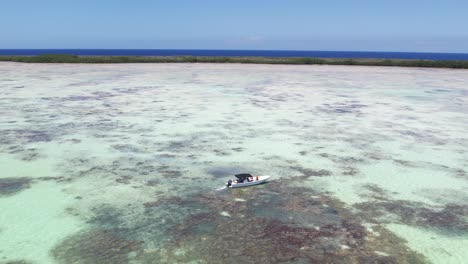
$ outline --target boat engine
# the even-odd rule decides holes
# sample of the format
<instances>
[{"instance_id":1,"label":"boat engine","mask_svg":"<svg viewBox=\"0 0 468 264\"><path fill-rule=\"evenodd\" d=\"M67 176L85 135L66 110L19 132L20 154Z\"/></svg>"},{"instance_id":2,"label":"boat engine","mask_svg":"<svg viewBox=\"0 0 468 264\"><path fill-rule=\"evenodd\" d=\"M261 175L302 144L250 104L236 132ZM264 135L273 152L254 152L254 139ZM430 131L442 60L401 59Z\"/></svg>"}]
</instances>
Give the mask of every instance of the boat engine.
<instances>
[{"instance_id":1,"label":"boat engine","mask_svg":"<svg viewBox=\"0 0 468 264\"><path fill-rule=\"evenodd\" d=\"M229 187L232 185L232 180L230 180L228 181L226 186Z\"/></svg>"}]
</instances>

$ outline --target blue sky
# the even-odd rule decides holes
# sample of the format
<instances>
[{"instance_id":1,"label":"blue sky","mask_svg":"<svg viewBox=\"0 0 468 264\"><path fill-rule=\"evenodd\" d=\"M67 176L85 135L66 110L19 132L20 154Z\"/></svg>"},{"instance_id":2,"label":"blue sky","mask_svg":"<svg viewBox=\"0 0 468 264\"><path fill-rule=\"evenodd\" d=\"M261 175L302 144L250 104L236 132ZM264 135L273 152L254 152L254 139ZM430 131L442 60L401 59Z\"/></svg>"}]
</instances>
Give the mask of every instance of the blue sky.
<instances>
[{"instance_id":1,"label":"blue sky","mask_svg":"<svg viewBox=\"0 0 468 264\"><path fill-rule=\"evenodd\" d=\"M468 52L468 1L442 0L341 0L316 1L310 0L237 0L233 1L211 0L170 0L164 1L148 0L0 0L0 48L81 48L202 49L264 49L311 50L392 51L451 52Z\"/></svg>"}]
</instances>

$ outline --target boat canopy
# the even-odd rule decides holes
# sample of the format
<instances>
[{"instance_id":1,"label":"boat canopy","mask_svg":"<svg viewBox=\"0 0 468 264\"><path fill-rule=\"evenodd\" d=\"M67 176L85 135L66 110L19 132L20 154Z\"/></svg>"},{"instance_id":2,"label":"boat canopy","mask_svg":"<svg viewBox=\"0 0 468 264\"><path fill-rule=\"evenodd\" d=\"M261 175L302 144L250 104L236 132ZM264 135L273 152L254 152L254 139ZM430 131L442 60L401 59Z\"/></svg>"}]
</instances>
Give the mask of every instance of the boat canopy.
<instances>
[{"instance_id":1,"label":"boat canopy","mask_svg":"<svg viewBox=\"0 0 468 264\"><path fill-rule=\"evenodd\" d=\"M245 179L250 177L254 177L250 174L244 173L240 174L236 174L235 177L239 179Z\"/></svg>"}]
</instances>

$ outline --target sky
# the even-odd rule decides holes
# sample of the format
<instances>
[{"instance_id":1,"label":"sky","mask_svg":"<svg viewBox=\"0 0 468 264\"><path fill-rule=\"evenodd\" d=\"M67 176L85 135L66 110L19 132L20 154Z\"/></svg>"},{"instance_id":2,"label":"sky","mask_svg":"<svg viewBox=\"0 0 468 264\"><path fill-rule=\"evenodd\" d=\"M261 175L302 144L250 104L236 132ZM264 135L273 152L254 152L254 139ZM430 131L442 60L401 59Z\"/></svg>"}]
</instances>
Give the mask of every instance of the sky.
<instances>
[{"instance_id":1,"label":"sky","mask_svg":"<svg viewBox=\"0 0 468 264\"><path fill-rule=\"evenodd\" d=\"M300 50L389 51L468 53L468 0L325 0L321 1L303 0L171 0L164 1L152 0L0 0L0 49L60 49L225 49Z\"/></svg>"}]
</instances>

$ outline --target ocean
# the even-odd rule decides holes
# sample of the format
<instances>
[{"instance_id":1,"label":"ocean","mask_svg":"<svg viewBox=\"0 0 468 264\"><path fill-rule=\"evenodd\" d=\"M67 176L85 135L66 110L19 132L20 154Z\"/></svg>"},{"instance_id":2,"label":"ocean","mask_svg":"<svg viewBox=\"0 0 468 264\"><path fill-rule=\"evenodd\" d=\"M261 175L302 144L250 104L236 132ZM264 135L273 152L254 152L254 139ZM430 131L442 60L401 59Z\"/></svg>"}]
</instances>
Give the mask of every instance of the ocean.
<instances>
[{"instance_id":1,"label":"ocean","mask_svg":"<svg viewBox=\"0 0 468 264\"><path fill-rule=\"evenodd\" d=\"M359 51L310 51L288 50L208 50L180 49L0 49L0 55L21 55L28 56L44 54L70 54L86 56L247 56L270 57L306 57L329 58L370 58L393 59L411 59L434 60L468 60L468 53L440 53L418 52L381 52Z\"/></svg>"}]
</instances>

